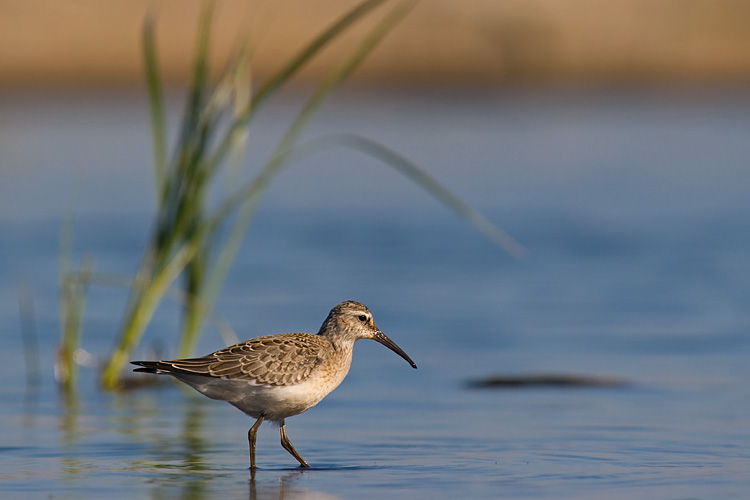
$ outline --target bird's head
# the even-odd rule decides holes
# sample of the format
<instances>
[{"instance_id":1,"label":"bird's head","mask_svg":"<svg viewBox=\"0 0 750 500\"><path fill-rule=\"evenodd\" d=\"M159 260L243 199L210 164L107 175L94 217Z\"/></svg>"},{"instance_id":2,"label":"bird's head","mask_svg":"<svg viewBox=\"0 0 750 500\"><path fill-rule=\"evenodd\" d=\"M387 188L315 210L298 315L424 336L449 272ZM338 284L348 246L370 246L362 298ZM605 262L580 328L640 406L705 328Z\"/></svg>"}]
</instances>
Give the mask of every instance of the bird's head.
<instances>
[{"instance_id":1,"label":"bird's head","mask_svg":"<svg viewBox=\"0 0 750 500\"><path fill-rule=\"evenodd\" d=\"M403 350L389 338L375 325L372 314L367 307L356 301L346 301L339 304L332 309L321 327L319 334L329 336L342 338L353 342L362 339L372 339L386 346L407 361L414 368L418 367Z\"/></svg>"}]
</instances>

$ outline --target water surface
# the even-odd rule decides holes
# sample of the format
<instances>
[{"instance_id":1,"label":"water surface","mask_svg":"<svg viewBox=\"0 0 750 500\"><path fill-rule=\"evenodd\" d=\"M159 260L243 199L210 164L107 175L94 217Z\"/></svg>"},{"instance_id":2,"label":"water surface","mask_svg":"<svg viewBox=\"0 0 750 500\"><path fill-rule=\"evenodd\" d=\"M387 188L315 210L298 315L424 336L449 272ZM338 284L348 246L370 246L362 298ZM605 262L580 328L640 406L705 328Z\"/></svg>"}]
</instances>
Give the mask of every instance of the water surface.
<instances>
[{"instance_id":1,"label":"water surface","mask_svg":"<svg viewBox=\"0 0 750 500\"><path fill-rule=\"evenodd\" d=\"M309 130L309 138L345 130L383 141L422 165L527 246L528 260L512 260L395 172L353 152L331 151L308 158L284 171L265 198L216 308L242 338L288 331L315 331L333 305L349 298L370 306L380 327L417 362L418 371L375 342L359 342L348 380L317 407L287 421L288 435L313 468L302 472L278 443L278 431L266 424L259 433L257 474L249 475L246 435L250 420L233 408L171 385L117 394L98 391L94 368L83 367L78 395L66 401L56 389L51 365L57 340L59 230L68 206L76 206L75 259L92 254L100 271L132 273L147 235L153 202L146 109L139 95L2 95L0 215L0 280L2 348L0 495L4 498L556 498L745 498L750 488L750 311L749 173L750 97L734 91L675 94L620 91L596 94L539 92L472 95L344 94L334 100ZM126 296L125 290L94 287L88 303L82 347L101 358L113 344ZM619 377L630 383L623 387L544 387L498 390L470 389L466 381L487 376L540 373ZM39 386L27 383L18 310L19 282L31 290L41 372ZM250 169L262 159L300 99L291 96L264 111L250 145ZM136 358L154 346L173 356L178 306L167 302L159 311ZM210 328L200 342L202 353L223 347L223 340Z\"/></svg>"}]
</instances>

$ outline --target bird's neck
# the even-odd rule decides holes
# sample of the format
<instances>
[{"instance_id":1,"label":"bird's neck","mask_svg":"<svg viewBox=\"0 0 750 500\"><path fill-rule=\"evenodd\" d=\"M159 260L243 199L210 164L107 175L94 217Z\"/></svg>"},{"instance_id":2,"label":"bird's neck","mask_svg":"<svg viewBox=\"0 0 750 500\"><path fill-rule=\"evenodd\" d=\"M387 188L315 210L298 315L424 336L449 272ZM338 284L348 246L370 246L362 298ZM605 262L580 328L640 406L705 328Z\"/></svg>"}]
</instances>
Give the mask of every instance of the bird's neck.
<instances>
[{"instance_id":1,"label":"bird's neck","mask_svg":"<svg viewBox=\"0 0 750 500\"><path fill-rule=\"evenodd\" d=\"M342 355L347 356L351 358L353 350L354 341L350 339L338 337L339 336L328 336L330 342L336 352Z\"/></svg>"},{"instance_id":2,"label":"bird's neck","mask_svg":"<svg viewBox=\"0 0 750 500\"><path fill-rule=\"evenodd\" d=\"M333 371L335 374L335 380L332 387L336 387L343 381L347 374L351 365L353 354L353 349L354 341L334 337L332 338L329 337L334 354L327 362L336 367Z\"/></svg>"}]
</instances>

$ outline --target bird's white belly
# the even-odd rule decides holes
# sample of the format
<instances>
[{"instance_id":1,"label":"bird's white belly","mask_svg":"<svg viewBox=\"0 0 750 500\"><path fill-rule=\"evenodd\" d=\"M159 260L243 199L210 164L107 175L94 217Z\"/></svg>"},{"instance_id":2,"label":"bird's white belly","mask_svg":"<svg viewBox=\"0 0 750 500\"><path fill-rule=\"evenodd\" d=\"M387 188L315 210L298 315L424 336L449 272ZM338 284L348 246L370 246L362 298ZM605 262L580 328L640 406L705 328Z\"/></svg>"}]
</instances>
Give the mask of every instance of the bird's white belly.
<instances>
[{"instance_id":1,"label":"bird's white belly","mask_svg":"<svg viewBox=\"0 0 750 500\"><path fill-rule=\"evenodd\" d=\"M252 386L252 385L238 392L234 399L229 402L250 416L257 418L262 414L270 421L280 421L287 417L302 413L320 402L335 386L328 388L310 381L306 381L299 384L283 386Z\"/></svg>"},{"instance_id":2,"label":"bird's white belly","mask_svg":"<svg viewBox=\"0 0 750 500\"><path fill-rule=\"evenodd\" d=\"M302 413L315 405L340 384L346 374L343 376L332 378L313 377L298 384L288 385L258 385L246 380L234 380L214 378L185 376L178 377L198 391L213 399L226 401L233 405L253 418L257 418L263 415L267 420L279 422L288 417Z\"/></svg>"}]
</instances>

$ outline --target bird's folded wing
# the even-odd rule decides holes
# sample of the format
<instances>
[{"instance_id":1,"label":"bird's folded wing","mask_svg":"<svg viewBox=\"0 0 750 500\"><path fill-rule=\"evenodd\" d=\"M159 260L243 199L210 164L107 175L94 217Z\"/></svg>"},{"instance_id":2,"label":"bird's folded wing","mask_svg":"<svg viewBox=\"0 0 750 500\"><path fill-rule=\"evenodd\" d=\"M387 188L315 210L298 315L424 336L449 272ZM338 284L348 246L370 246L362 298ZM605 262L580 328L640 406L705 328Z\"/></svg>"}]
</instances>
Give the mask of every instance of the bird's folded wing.
<instances>
[{"instance_id":1,"label":"bird's folded wing","mask_svg":"<svg viewBox=\"0 0 750 500\"><path fill-rule=\"evenodd\" d=\"M163 362L169 364L175 371L236 380L246 380L257 384L278 385L291 385L304 381L322 361L325 345L317 336L308 334L284 334L257 338L236 344L203 357Z\"/></svg>"}]
</instances>

